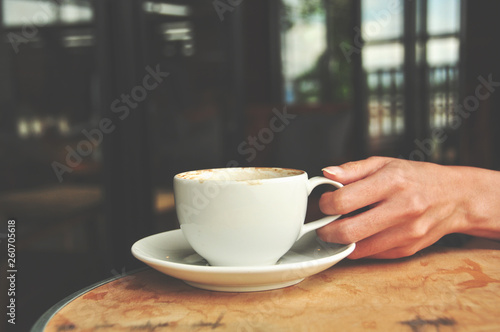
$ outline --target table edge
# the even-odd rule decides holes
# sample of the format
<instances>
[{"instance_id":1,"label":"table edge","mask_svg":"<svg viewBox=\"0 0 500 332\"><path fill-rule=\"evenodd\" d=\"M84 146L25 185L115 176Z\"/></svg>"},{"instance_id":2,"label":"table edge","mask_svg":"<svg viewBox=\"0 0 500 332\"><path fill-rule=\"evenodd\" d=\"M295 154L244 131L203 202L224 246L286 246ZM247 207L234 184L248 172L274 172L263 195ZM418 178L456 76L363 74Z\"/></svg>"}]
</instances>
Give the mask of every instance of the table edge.
<instances>
[{"instance_id":1,"label":"table edge","mask_svg":"<svg viewBox=\"0 0 500 332\"><path fill-rule=\"evenodd\" d=\"M49 321L63 308L68 304L77 298L88 292L92 290L108 283L133 274L152 269L149 267L142 267L129 272L124 274L116 275L103 280L97 282L91 285L81 289L75 292L64 298L52 306L39 317L30 330L30 332L35 332L44 331Z\"/></svg>"}]
</instances>

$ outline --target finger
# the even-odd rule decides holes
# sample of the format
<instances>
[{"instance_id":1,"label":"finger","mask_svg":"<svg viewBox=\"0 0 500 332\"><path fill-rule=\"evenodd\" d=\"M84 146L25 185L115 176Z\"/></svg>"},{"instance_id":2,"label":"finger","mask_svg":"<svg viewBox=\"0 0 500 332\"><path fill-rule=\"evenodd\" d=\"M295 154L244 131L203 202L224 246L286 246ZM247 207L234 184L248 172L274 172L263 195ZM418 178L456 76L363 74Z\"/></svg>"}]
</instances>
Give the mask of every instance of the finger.
<instances>
[{"instance_id":1,"label":"finger","mask_svg":"<svg viewBox=\"0 0 500 332\"><path fill-rule=\"evenodd\" d=\"M382 202L388 198L394 190L391 184L391 176L390 172L386 172L381 169L376 169L378 170L369 176L360 180L348 184L343 187L332 192L324 193L321 197L319 203L320 210L326 214L347 214L370 205Z\"/></svg>"},{"instance_id":2,"label":"finger","mask_svg":"<svg viewBox=\"0 0 500 332\"><path fill-rule=\"evenodd\" d=\"M402 239L401 230L397 227L393 228L364 239L356 243L356 247L349 257L350 259L371 258L375 258L379 259L384 258L386 259L391 258L398 258L411 255L408 248L401 244Z\"/></svg>"},{"instance_id":3,"label":"finger","mask_svg":"<svg viewBox=\"0 0 500 332\"><path fill-rule=\"evenodd\" d=\"M394 248L372 255L371 255L360 257L353 256L348 258L353 259L367 258L370 259L396 259L410 256L413 254L408 254L410 250L404 247L396 247L398 248Z\"/></svg>"},{"instance_id":4,"label":"finger","mask_svg":"<svg viewBox=\"0 0 500 332\"><path fill-rule=\"evenodd\" d=\"M375 172L393 160L392 158L378 157L370 157L370 158L358 161L350 162L344 164L339 166L330 166L323 169L324 176L333 180L338 181L344 184L348 184L362 179Z\"/></svg>"},{"instance_id":5,"label":"finger","mask_svg":"<svg viewBox=\"0 0 500 332\"><path fill-rule=\"evenodd\" d=\"M420 250L429 246L438 241L444 234L436 229L430 231L426 231L424 236L414 232L409 231L407 227L403 225L399 225L385 230L370 237L356 243L356 250L348 257L351 259L367 258L386 259L392 259L411 256Z\"/></svg>"},{"instance_id":6,"label":"finger","mask_svg":"<svg viewBox=\"0 0 500 332\"><path fill-rule=\"evenodd\" d=\"M317 230L318 237L327 242L347 244L361 241L394 226L401 221L402 216L394 214L395 209L392 208L390 203L388 203L379 205L359 214L337 220Z\"/></svg>"}]
</instances>

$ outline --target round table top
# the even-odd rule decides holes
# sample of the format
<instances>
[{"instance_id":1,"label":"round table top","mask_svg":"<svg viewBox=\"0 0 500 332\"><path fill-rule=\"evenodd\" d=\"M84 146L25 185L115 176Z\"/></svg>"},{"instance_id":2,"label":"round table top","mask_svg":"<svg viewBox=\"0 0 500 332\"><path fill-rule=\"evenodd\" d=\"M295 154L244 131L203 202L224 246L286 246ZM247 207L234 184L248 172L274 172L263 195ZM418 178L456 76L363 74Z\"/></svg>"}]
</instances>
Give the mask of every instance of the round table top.
<instances>
[{"instance_id":1,"label":"round table top","mask_svg":"<svg viewBox=\"0 0 500 332\"><path fill-rule=\"evenodd\" d=\"M151 269L146 269L128 275L103 282L88 289L68 303L59 306L40 319L34 328L46 331L200 331L212 329L234 331L411 331L500 331L500 250L480 249L456 249L432 247L407 258L392 260L344 260L329 269L308 278L295 286L269 291L246 293L225 293L196 289L179 280Z\"/></svg>"}]
</instances>

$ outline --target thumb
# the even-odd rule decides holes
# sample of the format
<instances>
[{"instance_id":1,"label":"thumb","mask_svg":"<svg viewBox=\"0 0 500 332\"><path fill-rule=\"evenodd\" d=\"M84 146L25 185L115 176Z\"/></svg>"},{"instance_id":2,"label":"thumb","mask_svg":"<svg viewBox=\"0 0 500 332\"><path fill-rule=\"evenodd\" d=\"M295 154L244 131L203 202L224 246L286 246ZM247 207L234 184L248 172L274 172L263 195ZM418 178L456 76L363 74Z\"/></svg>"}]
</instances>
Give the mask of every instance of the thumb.
<instances>
[{"instance_id":1,"label":"thumb","mask_svg":"<svg viewBox=\"0 0 500 332\"><path fill-rule=\"evenodd\" d=\"M324 176L335 181L340 182L344 184L348 184L362 179L372 174L380 169L386 165L393 160L393 158L379 157L370 157L370 158L358 161L350 162L343 164L339 166L332 166L326 167L322 169Z\"/></svg>"}]
</instances>

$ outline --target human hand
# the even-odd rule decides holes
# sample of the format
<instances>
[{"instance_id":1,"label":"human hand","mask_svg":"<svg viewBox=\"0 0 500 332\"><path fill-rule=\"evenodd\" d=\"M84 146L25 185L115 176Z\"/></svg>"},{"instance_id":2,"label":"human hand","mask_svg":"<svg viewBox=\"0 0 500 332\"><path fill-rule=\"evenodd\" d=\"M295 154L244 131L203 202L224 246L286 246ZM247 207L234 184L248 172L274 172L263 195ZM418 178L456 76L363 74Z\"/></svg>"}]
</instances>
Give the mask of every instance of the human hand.
<instances>
[{"instance_id":1,"label":"human hand","mask_svg":"<svg viewBox=\"0 0 500 332\"><path fill-rule=\"evenodd\" d=\"M323 194L320 200L320 210L326 214L347 214L365 207L371 207L366 211L333 222L316 231L320 238L329 242L346 243L357 242L357 248L348 258L370 257L375 258L395 258L409 256L434 243L448 233L462 233L493 238L500 238L500 209L498 205L500 194L500 173L491 171L468 167L443 166L435 164L380 157L372 157L365 160L347 163L336 167L328 167L324 169L324 176L344 184L343 188Z\"/></svg>"}]
</instances>

